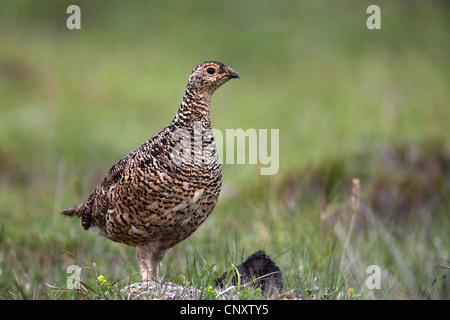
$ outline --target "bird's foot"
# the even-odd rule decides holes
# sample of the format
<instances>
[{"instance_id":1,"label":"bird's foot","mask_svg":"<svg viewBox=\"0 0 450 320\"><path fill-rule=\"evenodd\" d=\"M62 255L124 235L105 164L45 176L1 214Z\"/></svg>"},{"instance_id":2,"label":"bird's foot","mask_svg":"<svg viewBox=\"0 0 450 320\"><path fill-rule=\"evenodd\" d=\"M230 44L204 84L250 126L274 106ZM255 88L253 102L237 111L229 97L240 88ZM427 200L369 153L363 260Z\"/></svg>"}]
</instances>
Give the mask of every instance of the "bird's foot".
<instances>
[{"instance_id":1,"label":"bird's foot","mask_svg":"<svg viewBox=\"0 0 450 320\"><path fill-rule=\"evenodd\" d=\"M156 278L158 279L150 278L144 278L139 281L142 283L153 283L153 284L162 286L166 285L166 282L162 279L164 278Z\"/></svg>"}]
</instances>

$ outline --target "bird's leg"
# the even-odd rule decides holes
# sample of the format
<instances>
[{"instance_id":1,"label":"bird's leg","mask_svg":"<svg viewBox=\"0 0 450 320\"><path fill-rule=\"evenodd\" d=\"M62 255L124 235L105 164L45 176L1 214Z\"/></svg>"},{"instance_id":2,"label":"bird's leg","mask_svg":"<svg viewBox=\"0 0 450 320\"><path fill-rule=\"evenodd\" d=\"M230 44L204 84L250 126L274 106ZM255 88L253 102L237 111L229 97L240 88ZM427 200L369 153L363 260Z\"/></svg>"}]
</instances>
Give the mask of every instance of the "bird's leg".
<instances>
[{"instance_id":1,"label":"bird's leg","mask_svg":"<svg viewBox=\"0 0 450 320\"><path fill-rule=\"evenodd\" d=\"M140 270L142 281L157 281L158 277L158 266L153 266L149 261L143 260L139 260L140 266Z\"/></svg>"},{"instance_id":2,"label":"bird's leg","mask_svg":"<svg viewBox=\"0 0 450 320\"><path fill-rule=\"evenodd\" d=\"M136 257L140 265L141 281L148 281L150 280L157 281L158 275L158 265L153 264L152 257L154 252L154 248L149 246L140 246L136 248Z\"/></svg>"},{"instance_id":3,"label":"bird's leg","mask_svg":"<svg viewBox=\"0 0 450 320\"><path fill-rule=\"evenodd\" d=\"M158 276L159 266L163 258L168 251L169 250L161 250L151 243L146 245L136 247L136 257L139 262L142 281L153 281L157 282L160 280Z\"/></svg>"}]
</instances>

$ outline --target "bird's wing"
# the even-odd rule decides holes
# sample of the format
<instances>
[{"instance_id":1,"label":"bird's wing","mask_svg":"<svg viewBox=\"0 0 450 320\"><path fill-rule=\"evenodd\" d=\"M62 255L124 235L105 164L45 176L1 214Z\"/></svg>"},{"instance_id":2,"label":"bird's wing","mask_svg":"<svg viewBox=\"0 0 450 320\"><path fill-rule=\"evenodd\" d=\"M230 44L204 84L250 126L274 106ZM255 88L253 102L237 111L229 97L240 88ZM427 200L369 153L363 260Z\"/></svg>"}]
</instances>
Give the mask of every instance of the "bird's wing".
<instances>
[{"instance_id":1,"label":"bird's wing","mask_svg":"<svg viewBox=\"0 0 450 320\"><path fill-rule=\"evenodd\" d=\"M114 188L115 186L122 178L129 165L131 153L118 160L112 167L111 167L104 179L91 194L84 204L81 215L83 228L88 229L93 225L102 225L104 222L104 218L111 204L110 197L110 193Z\"/></svg>"}]
</instances>

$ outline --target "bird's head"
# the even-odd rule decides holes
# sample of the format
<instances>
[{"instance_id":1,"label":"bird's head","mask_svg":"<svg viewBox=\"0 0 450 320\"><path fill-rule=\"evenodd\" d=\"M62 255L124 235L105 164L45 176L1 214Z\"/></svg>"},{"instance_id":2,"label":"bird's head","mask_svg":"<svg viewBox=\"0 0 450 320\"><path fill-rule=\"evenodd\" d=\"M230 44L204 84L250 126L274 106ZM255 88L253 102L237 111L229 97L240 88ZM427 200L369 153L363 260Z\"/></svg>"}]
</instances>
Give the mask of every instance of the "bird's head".
<instances>
[{"instance_id":1,"label":"bird's head","mask_svg":"<svg viewBox=\"0 0 450 320\"><path fill-rule=\"evenodd\" d=\"M238 74L232 69L223 63L216 61L206 61L196 66L193 70L190 76L188 84L188 88L196 92L196 94L203 96L211 96L214 92L218 88L231 79L236 78L240 78Z\"/></svg>"}]
</instances>

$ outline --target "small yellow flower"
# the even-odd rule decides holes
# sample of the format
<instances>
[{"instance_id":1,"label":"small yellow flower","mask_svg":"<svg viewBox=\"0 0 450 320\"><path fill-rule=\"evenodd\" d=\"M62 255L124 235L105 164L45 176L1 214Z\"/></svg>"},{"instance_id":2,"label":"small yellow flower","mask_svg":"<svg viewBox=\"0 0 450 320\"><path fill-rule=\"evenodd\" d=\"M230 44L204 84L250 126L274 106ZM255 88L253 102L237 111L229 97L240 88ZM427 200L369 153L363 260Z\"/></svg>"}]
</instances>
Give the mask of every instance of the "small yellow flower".
<instances>
[{"instance_id":1,"label":"small yellow flower","mask_svg":"<svg viewBox=\"0 0 450 320\"><path fill-rule=\"evenodd\" d=\"M214 289L211 284L207 289L206 294L209 299L217 299L216 294Z\"/></svg>"},{"instance_id":2,"label":"small yellow flower","mask_svg":"<svg viewBox=\"0 0 450 320\"><path fill-rule=\"evenodd\" d=\"M353 294L354 292L354 288L350 287L348 290L349 294Z\"/></svg>"},{"instance_id":3,"label":"small yellow flower","mask_svg":"<svg viewBox=\"0 0 450 320\"><path fill-rule=\"evenodd\" d=\"M103 282L104 280L107 281L105 280L103 275L99 275L97 279L98 279L99 282Z\"/></svg>"}]
</instances>

